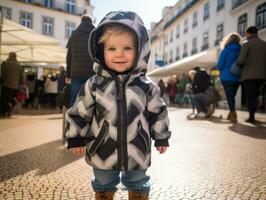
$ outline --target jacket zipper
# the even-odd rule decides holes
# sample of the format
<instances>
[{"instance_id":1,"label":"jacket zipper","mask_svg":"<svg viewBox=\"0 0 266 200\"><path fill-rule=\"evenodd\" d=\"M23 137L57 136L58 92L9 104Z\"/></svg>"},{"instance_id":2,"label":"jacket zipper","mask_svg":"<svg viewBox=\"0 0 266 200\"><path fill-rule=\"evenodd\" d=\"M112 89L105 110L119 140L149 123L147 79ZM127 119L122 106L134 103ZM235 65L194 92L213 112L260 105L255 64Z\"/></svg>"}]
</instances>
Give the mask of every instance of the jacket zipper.
<instances>
[{"instance_id":1,"label":"jacket zipper","mask_svg":"<svg viewBox=\"0 0 266 200\"><path fill-rule=\"evenodd\" d=\"M122 172L123 171L127 170L127 164L126 160L127 154L127 140L126 135L127 129L126 112L126 103L125 92L124 83L120 79L118 76L117 81L117 89L118 93L117 96L118 116L118 149L118 170L119 168Z\"/></svg>"}]
</instances>

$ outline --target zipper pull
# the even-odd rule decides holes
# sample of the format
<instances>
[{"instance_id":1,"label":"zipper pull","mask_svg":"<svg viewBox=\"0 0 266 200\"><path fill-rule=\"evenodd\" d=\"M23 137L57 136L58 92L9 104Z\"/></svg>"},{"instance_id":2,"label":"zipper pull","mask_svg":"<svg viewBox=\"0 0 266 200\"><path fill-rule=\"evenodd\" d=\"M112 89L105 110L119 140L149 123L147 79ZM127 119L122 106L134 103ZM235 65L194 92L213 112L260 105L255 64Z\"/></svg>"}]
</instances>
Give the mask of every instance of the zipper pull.
<instances>
[{"instance_id":1,"label":"zipper pull","mask_svg":"<svg viewBox=\"0 0 266 200\"><path fill-rule=\"evenodd\" d=\"M123 89L124 91L123 85L121 82L119 85L119 89L117 97L117 100L122 100L122 99L124 95Z\"/></svg>"}]
</instances>

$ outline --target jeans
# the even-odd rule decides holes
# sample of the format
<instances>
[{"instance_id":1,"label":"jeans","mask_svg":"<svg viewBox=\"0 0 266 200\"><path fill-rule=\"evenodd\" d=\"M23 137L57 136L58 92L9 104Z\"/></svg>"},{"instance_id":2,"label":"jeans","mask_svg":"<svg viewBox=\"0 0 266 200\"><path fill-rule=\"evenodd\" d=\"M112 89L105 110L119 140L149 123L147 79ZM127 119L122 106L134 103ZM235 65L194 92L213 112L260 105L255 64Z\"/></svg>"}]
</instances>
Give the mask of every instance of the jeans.
<instances>
[{"instance_id":1,"label":"jeans","mask_svg":"<svg viewBox=\"0 0 266 200\"><path fill-rule=\"evenodd\" d=\"M120 183L120 179L122 183L128 190L132 191L145 192L149 192L150 188L150 184L149 181L150 177L145 174L147 170L143 170L129 171L122 172L122 176L120 178L120 171L112 170L104 170L93 168L94 178L92 181L92 186L95 192L106 191L116 191L117 187L116 186Z\"/></svg>"},{"instance_id":2,"label":"jeans","mask_svg":"<svg viewBox=\"0 0 266 200\"><path fill-rule=\"evenodd\" d=\"M86 83L87 79L72 79L71 82L71 93L70 106L72 106L73 105L75 101L79 91L82 86L82 85Z\"/></svg>"},{"instance_id":3,"label":"jeans","mask_svg":"<svg viewBox=\"0 0 266 200\"><path fill-rule=\"evenodd\" d=\"M192 102L195 107L196 108L198 113L203 112L203 113L207 113L208 110L207 105L207 98L206 94L202 93L197 93L199 94L192 95Z\"/></svg>"},{"instance_id":4,"label":"jeans","mask_svg":"<svg viewBox=\"0 0 266 200\"><path fill-rule=\"evenodd\" d=\"M227 100L230 110L231 111L235 111L235 97L240 83L239 82L235 82L223 81L222 83L226 96Z\"/></svg>"}]
</instances>

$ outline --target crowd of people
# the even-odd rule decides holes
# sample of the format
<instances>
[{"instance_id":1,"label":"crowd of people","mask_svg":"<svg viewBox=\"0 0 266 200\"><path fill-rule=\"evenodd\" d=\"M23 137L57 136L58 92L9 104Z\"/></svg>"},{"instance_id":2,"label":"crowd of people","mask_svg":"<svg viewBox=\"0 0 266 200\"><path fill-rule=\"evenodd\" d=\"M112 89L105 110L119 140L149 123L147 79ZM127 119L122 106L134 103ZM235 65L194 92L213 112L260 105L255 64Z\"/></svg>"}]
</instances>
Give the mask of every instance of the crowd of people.
<instances>
[{"instance_id":1,"label":"crowd of people","mask_svg":"<svg viewBox=\"0 0 266 200\"><path fill-rule=\"evenodd\" d=\"M40 108L48 108L55 109L57 106L56 102L56 98L59 92L64 88L65 84L65 80L66 72L64 67L59 67L60 74L53 73L49 74L45 74L38 78L36 74L30 71L25 73L23 68L18 62L16 58L16 53L11 52L7 60L2 63L1 68L1 86L1 99L0 112L1 116L10 117L16 105L19 104L25 108L39 109Z\"/></svg>"},{"instance_id":2,"label":"crowd of people","mask_svg":"<svg viewBox=\"0 0 266 200\"><path fill-rule=\"evenodd\" d=\"M260 39L257 35L258 29L253 26L246 29L246 41L241 45L242 37L237 33L230 33L224 40L222 44L222 50L217 61L216 67L219 71L220 79L229 109L227 119L234 123L237 122L236 102L235 98L239 87L242 83L244 100L250 115L246 121L252 123L256 123L255 116L256 109L265 110L266 92L266 58L264 54L266 51L266 42ZM161 96L165 98L165 94L169 99L169 105L175 105L192 104L197 110L196 117L202 118L211 116L214 112L212 104L216 103L224 96L218 92L216 88L215 78L212 78L205 70L198 67L195 67L187 73L182 74L178 79L171 79L165 84L162 79L158 83L161 90ZM232 68L236 67L239 68L237 73ZM210 98L210 94L216 95ZM216 97L213 101L209 99Z\"/></svg>"}]
</instances>

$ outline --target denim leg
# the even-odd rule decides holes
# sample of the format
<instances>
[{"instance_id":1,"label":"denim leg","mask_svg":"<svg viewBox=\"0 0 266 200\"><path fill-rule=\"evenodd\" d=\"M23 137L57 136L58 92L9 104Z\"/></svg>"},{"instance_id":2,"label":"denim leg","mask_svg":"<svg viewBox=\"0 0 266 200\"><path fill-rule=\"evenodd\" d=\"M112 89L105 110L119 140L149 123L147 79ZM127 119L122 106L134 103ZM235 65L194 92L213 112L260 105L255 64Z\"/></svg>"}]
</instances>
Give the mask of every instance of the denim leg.
<instances>
[{"instance_id":1,"label":"denim leg","mask_svg":"<svg viewBox=\"0 0 266 200\"><path fill-rule=\"evenodd\" d=\"M198 112L202 112L206 113L208 109L207 108L206 103L207 99L205 98L207 98L205 94L201 93L197 93L199 94L196 94L192 96L193 102L194 105Z\"/></svg>"},{"instance_id":2,"label":"denim leg","mask_svg":"<svg viewBox=\"0 0 266 200\"><path fill-rule=\"evenodd\" d=\"M237 82L222 82L223 87L226 95L227 100L230 110L231 111L235 111L235 98L239 85L239 83Z\"/></svg>"},{"instance_id":3,"label":"denim leg","mask_svg":"<svg viewBox=\"0 0 266 200\"><path fill-rule=\"evenodd\" d=\"M129 190L132 191L145 192L149 192L150 190L150 185L149 180L150 178L146 173L147 170L137 170L135 171L125 171L122 175L122 182L125 187Z\"/></svg>"},{"instance_id":4,"label":"denim leg","mask_svg":"<svg viewBox=\"0 0 266 200\"><path fill-rule=\"evenodd\" d=\"M79 91L82 86L86 81L87 80L82 80L82 79L80 80L72 80L71 83L71 95L70 106L72 106L73 105L75 101Z\"/></svg>"},{"instance_id":5,"label":"denim leg","mask_svg":"<svg viewBox=\"0 0 266 200\"><path fill-rule=\"evenodd\" d=\"M120 180L120 175L119 177L120 172L119 171L111 170L104 170L93 168L94 178L91 183L92 183L93 190L96 192L107 191L116 191L117 189L117 187L115 187L119 184Z\"/></svg>"}]
</instances>

